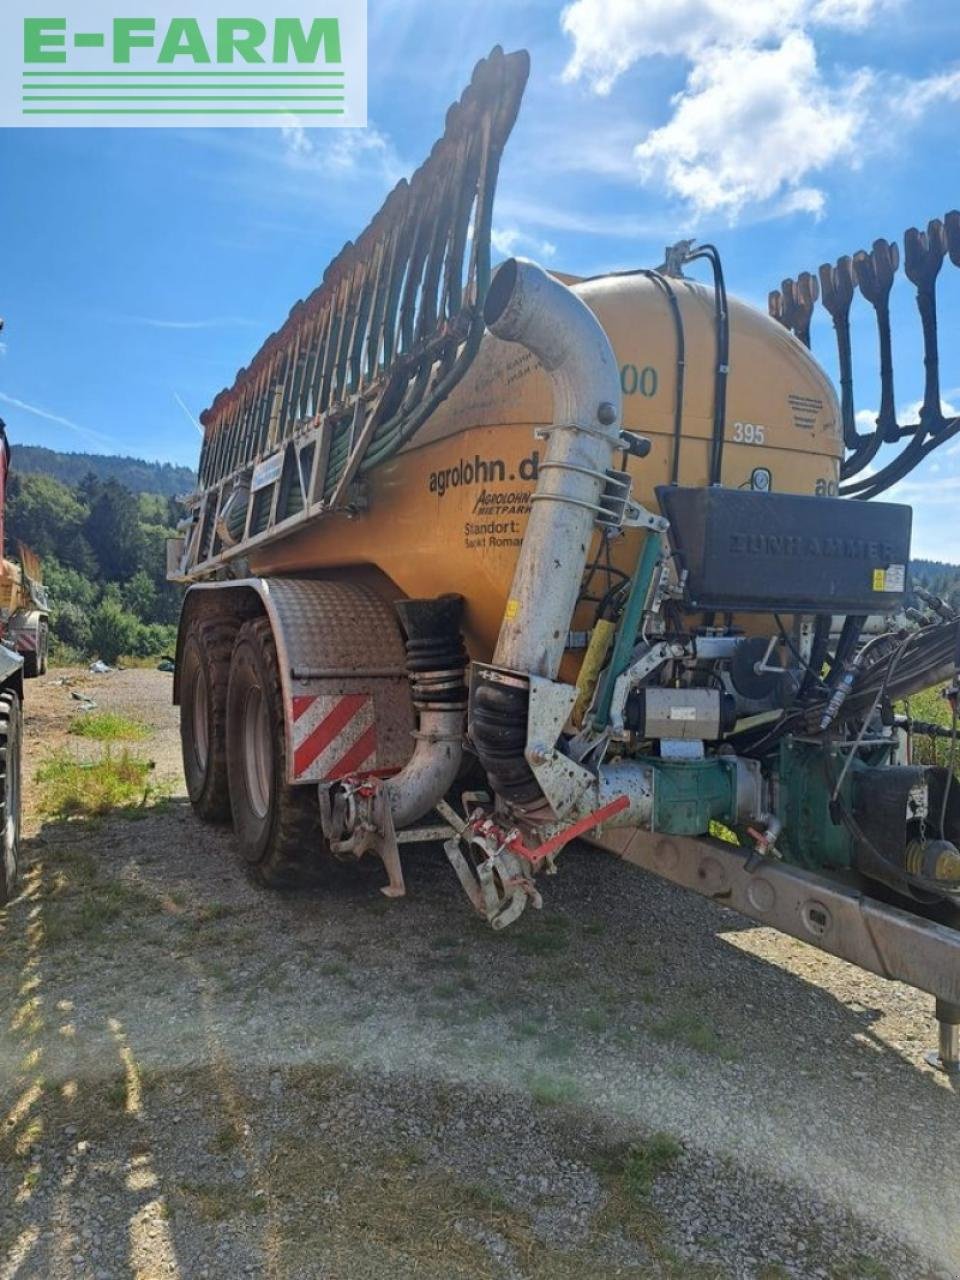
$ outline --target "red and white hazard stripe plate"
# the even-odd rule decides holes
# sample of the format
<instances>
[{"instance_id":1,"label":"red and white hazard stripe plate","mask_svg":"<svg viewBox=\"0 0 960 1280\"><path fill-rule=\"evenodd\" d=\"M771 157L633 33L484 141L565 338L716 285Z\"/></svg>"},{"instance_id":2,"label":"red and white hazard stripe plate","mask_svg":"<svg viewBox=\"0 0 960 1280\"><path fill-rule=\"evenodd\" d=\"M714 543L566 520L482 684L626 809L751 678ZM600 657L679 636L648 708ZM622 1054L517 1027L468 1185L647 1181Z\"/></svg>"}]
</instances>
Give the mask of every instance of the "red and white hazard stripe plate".
<instances>
[{"instance_id":1,"label":"red and white hazard stripe plate","mask_svg":"<svg viewBox=\"0 0 960 1280\"><path fill-rule=\"evenodd\" d=\"M292 702L294 759L293 776L297 782L333 780L352 774L373 771L377 766L377 741L373 698L369 693L340 695L294 696Z\"/></svg>"}]
</instances>

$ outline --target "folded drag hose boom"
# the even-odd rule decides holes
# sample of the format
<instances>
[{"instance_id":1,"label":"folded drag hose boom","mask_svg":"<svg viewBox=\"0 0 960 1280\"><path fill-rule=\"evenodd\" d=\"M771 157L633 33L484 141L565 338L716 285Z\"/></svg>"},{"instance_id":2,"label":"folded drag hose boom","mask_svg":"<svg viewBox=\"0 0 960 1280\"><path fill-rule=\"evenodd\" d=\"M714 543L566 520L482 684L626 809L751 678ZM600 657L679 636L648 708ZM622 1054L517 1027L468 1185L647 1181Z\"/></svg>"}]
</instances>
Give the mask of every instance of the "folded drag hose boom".
<instances>
[{"instance_id":1,"label":"folded drag hose boom","mask_svg":"<svg viewBox=\"0 0 960 1280\"><path fill-rule=\"evenodd\" d=\"M470 735L495 792L520 805L536 801L541 792L524 757L528 698L526 679L530 674L556 680L576 604L608 468L612 465L621 430L621 388L616 358L606 334L591 310L572 291L532 263L512 258L500 267L487 293L485 322L496 337L525 346L550 376L553 393L553 423L544 430L548 442L491 667L481 673L475 686Z\"/></svg>"}]
</instances>

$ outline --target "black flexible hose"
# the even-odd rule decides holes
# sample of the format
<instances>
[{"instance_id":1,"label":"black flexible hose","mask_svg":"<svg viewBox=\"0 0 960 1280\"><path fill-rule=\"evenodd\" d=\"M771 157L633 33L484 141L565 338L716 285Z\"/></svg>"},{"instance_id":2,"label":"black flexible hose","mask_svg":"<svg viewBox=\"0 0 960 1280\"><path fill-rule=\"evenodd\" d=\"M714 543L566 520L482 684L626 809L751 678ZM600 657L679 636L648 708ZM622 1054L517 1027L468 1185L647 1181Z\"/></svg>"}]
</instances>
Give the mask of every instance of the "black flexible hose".
<instances>
[{"instance_id":1,"label":"black flexible hose","mask_svg":"<svg viewBox=\"0 0 960 1280\"><path fill-rule=\"evenodd\" d=\"M724 276L719 252L713 244L703 244L683 260L690 263L704 258L711 263L714 277L717 360L714 384L714 412L709 482L712 486L721 484L726 415L726 401L729 366L730 332L728 307Z\"/></svg>"}]
</instances>

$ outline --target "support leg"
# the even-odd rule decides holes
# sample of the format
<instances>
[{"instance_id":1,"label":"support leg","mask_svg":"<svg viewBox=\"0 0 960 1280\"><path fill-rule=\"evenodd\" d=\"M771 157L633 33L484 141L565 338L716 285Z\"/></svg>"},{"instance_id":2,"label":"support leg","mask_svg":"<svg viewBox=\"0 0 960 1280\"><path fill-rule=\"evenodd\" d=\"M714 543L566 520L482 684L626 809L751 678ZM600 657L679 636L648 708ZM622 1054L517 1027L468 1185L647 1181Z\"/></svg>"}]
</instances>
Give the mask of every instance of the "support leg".
<instances>
[{"instance_id":1,"label":"support leg","mask_svg":"<svg viewBox=\"0 0 960 1280\"><path fill-rule=\"evenodd\" d=\"M960 1005L937 998L936 1005L936 1014L939 1030L939 1050L927 1054L927 1061L950 1076L960 1076Z\"/></svg>"}]
</instances>

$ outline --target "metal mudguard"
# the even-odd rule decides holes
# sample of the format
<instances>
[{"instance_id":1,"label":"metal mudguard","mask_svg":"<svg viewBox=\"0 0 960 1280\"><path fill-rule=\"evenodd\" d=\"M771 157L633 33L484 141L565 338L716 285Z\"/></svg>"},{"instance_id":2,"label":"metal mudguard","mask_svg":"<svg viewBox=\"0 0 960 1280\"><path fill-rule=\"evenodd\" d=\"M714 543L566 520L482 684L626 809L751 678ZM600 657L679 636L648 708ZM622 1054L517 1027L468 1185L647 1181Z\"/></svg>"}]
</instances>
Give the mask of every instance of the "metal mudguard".
<instances>
[{"instance_id":1,"label":"metal mudguard","mask_svg":"<svg viewBox=\"0 0 960 1280\"><path fill-rule=\"evenodd\" d=\"M405 666L405 649L392 607L368 587L352 583L276 578L250 578L229 582L196 584L186 593L179 636L196 610L244 618L264 612L271 623L279 663L287 744L287 784L292 785L314 784L354 773L388 774L403 767L412 754L414 718ZM179 686L175 680L174 702L179 703Z\"/></svg>"},{"instance_id":2,"label":"metal mudguard","mask_svg":"<svg viewBox=\"0 0 960 1280\"><path fill-rule=\"evenodd\" d=\"M23 657L5 644L0 643L0 689L14 682L18 688L22 688Z\"/></svg>"}]
</instances>

